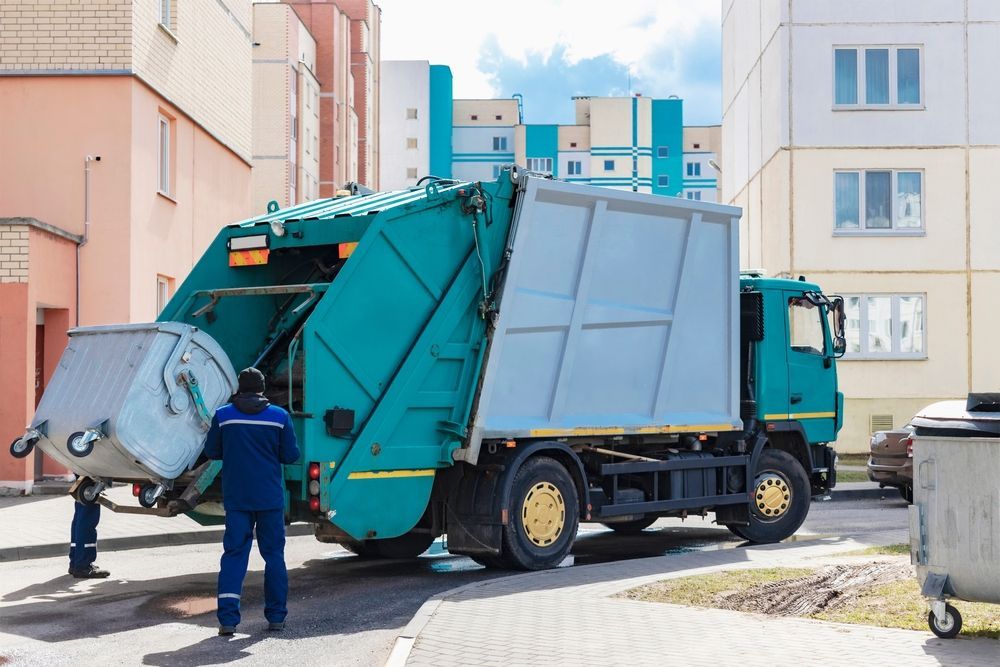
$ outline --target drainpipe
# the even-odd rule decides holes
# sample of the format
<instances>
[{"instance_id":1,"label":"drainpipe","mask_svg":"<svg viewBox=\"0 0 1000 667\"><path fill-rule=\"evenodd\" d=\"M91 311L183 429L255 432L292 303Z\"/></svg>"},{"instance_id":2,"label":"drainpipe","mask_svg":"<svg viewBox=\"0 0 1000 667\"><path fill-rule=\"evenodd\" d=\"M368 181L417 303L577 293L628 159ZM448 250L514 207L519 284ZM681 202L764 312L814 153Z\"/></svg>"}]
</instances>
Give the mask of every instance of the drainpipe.
<instances>
[{"instance_id":1,"label":"drainpipe","mask_svg":"<svg viewBox=\"0 0 1000 667\"><path fill-rule=\"evenodd\" d=\"M76 326L80 326L80 296L81 274L80 249L89 241L90 215L90 181L91 161L101 161L101 156L94 156L88 155L85 157L84 176L84 232L82 240L77 244L76 253L76 299L75 316Z\"/></svg>"}]
</instances>

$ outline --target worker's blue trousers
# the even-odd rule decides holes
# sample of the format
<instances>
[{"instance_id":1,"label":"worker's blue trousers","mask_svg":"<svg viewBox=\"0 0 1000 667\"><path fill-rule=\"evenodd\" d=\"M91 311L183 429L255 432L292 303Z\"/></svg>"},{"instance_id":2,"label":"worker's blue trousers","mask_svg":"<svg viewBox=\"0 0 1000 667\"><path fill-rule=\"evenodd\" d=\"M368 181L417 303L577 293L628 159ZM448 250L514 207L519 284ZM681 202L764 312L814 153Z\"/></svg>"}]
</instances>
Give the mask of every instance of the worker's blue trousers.
<instances>
[{"instance_id":1,"label":"worker's blue trousers","mask_svg":"<svg viewBox=\"0 0 1000 667\"><path fill-rule=\"evenodd\" d=\"M221 626L236 626L240 621L240 599L255 527L258 549L265 562L265 617L270 622L283 622L287 614L288 577L284 559L285 530L283 509L262 511L247 511L227 510L223 542L224 550L218 582L218 619Z\"/></svg>"},{"instance_id":2,"label":"worker's blue trousers","mask_svg":"<svg viewBox=\"0 0 1000 667\"><path fill-rule=\"evenodd\" d=\"M100 519L100 504L84 504L77 502L75 505L74 514L71 525L71 538L69 556L70 568L75 570L88 568L96 559L97 526Z\"/></svg>"}]
</instances>

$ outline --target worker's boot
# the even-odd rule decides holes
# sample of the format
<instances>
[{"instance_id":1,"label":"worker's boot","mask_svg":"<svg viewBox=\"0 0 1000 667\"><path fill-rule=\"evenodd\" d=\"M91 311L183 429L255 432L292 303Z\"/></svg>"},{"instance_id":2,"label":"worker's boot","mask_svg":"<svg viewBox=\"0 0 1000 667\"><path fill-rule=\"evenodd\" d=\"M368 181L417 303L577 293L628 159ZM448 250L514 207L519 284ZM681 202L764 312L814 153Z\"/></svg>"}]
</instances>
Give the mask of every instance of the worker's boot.
<instances>
[{"instance_id":1,"label":"worker's boot","mask_svg":"<svg viewBox=\"0 0 1000 667\"><path fill-rule=\"evenodd\" d=\"M235 631L235 626L229 626L221 625L218 630L218 636L232 636Z\"/></svg>"},{"instance_id":2,"label":"worker's boot","mask_svg":"<svg viewBox=\"0 0 1000 667\"><path fill-rule=\"evenodd\" d=\"M68 571L69 574L76 578L107 578L111 572L98 568L92 564L82 568L76 568L70 567Z\"/></svg>"},{"instance_id":3,"label":"worker's boot","mask_svg":"<svg viewBox=\"0 0 1000 667\"><path fill-rule=\"evenodd\" d=\"M284 630L285 624L284 622L269 622L267 629L269 631L276 632Z\"/></svg>"}]
</instances>

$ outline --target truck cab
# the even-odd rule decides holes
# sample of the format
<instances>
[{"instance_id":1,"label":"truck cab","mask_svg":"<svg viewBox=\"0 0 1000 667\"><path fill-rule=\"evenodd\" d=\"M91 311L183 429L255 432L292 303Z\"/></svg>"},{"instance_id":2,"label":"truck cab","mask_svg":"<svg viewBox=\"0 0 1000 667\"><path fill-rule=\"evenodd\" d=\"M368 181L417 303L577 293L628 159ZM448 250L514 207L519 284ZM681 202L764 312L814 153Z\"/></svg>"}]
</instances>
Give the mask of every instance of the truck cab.
<instances>
[{"instance_id":1,"label":"truck cab","mask_svg":"<svg viewBox=\"0 0 1000 667\"><path fill-rule=\"evenodd\" d=\"M743 274L740 281L743 318L741 359L746 380L743 389L744 420L754 419L759 422L771 445L792 453L809 473L814 495L824 494L836 484L832 443L843 424L844 395L838 390L836 360L846 350L843 332L844 310L842 297L824 295L819 285L800 279L767 278L757 274Z\"/></svg>"}]
</instances>

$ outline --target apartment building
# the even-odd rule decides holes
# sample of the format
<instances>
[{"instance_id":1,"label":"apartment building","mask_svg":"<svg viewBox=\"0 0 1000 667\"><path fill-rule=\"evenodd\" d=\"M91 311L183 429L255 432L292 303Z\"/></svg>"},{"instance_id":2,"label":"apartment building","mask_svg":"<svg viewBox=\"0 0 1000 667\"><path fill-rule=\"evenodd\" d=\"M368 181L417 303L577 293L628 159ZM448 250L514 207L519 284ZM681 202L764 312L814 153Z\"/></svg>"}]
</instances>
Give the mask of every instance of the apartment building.
<instances>
[{"instance_id":1,"label":"apartment building","mask_svg":"<svg viewBox=\"0 0 1000 667\"><path fill-rule=\"evenodd\" d=\"M719 202L718 181L716 168L721 158L721 125L709 126L684 126L683 131L683 188L681 196L693 200Z\"/></svg>"},{"instance_id":2,"label":"apartment building","mask_svg":"<svg viewBox=\"0 0 1000 667\"><path fill-rule=\"evenodd\" d=\"M358 182L374 189L378 188L379 67L381 10L370 0L286 0L316 42L316 66L314 71L320 85L320 162L319 197L330 197L347 182Z\"/></svg>"},{"instance_id":3,"label":"apartment building","mask_svg":"<svg viewBox=\"0 0 1000 667\"><path fill-rule=\"evenodd\" d=\"M450 178L452 170L452 74L448 66L432 65L426 61L381 61L380 116L379 138L380 146L380 187L384 190L403 189L415 185L418 179L428 175Z\"/></svg>"},{"instance_id":4,"label":"apartment building","mask_svg":"<svg viewBox=\"0 0 1000 667\"><path fill-rule=\"evenodd\" d=\"M1000 61L1000 4L962 0L917 0L874 3L723 1L723 125L722 198L743 208L741 264L765 268L771 275L805 275L846 298L848 351L839 364L841 389L846 395L845 424L837 446L843 451L864 451L871 431L905 423L916 410L933 401L963 397L970 391L996 391L1000 386L1000 361L991 345L998 322L994 296L1000 286L1000 233L996 224L1000 203L993 193L1000 168L1000 126L996 120L1000 96L995 81L996 62Z\"/></svg>"},{"instance_id":5,"label":"apartment building","mask_svg":"<svg viewBox=\"0 0 1000 667\"><path fill-rule=\"evenodd\" d=\"M316 41L290 5L279 3L258 3L253 5L253 210L254 214L266 212L269 201L276 201L281 208L319 198L320 164L320 85L316 73Z\"/></svg>"},{"instance_id":6,"label":"apartment building","mask_svg":"<svg viewBox=\"0 0 1000 667\"><path fill-rule=\"evenodd\" d=\"M251 3L247 0L135 2L128 0L107 0L100 5L65 1L22 0L0 12L0 176L0 381L5 389L0 408L0 431L12 437L24 429L65 345L68 326L153 320L220 226L250 214L251 154ZM65 472L39 456L20 460L0 456L0 486L30 492L36 479Z\"/></svg>"}]
</instances>

